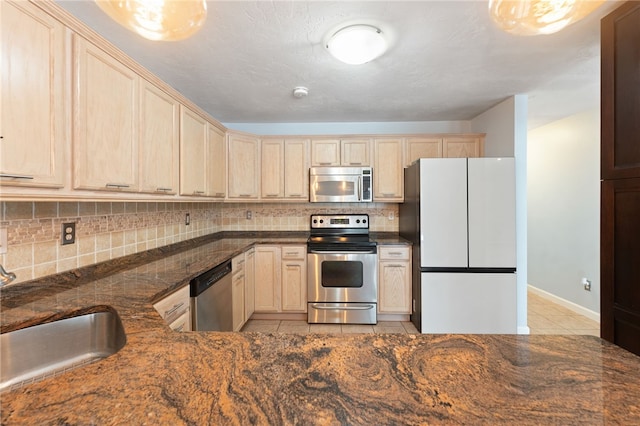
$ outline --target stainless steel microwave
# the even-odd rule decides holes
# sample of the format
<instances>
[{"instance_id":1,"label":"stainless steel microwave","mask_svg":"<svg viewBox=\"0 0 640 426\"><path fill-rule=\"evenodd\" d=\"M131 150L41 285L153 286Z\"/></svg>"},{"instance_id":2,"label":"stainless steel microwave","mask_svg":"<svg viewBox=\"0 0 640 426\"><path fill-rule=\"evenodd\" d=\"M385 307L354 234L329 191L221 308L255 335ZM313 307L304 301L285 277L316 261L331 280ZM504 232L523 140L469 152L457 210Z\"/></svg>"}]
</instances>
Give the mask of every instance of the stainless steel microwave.
<instances>
[{"instance_id":1,"label":"stainless steel microwave","mask_svg":"<svg viewBox=\"0 0 640 426\"><path fill-rule=\"evenodd\" d=\"M372 167L312 167L310 170L310 202L372 202Z\"/></svg>"}]
</instances>

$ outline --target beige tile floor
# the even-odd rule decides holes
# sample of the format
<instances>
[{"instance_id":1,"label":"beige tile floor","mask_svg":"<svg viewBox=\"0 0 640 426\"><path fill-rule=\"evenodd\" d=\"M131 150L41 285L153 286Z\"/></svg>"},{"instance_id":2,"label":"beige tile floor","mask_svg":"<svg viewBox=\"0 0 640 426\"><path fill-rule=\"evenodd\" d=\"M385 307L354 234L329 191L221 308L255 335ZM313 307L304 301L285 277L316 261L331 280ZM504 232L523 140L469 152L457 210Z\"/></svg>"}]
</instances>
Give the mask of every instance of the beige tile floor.
<instances>
[{"instance_id":1,"label":"beige tile floor","mask_svg":"<svg viewBox=\"0 0 640 426\"><path fill-rule=\"evenodd\" d=\"M600 336L600 328L599 323L540 296L528 291L528 324L531 334L575 334Z\"/></svg>"},{"instance_id":2,"label":"beige tile floor","mask_svg":"<svg viewBox=\"0 0 640 426\"><path fill-rule=\"evenodd\" d=\"M528 292L528 323L531 334L578 334L600 336L599 326L597 322L530 292ZM305 321L277 320L249 320L241 331L271 332L294 333L304 334L309 333L405 333L419 333L411 322L380 321L377 325L317 324L309 324Z\"/></svg>"},{"instance_id":3,"label":"beige tile floor","mask_svg":"<svg viewBox=\"0 0 640 426\"><path fill-rule=\"evenodd\" d=\"M300 334L313 333L334 333L338 334L355 333L393 333L414 334L419 332L411 322L380 321L375 325L332 324L309 324L305 321L301 320L249 320L241 331L268 332L296 333Z\"/></svg>"}]
</instances>

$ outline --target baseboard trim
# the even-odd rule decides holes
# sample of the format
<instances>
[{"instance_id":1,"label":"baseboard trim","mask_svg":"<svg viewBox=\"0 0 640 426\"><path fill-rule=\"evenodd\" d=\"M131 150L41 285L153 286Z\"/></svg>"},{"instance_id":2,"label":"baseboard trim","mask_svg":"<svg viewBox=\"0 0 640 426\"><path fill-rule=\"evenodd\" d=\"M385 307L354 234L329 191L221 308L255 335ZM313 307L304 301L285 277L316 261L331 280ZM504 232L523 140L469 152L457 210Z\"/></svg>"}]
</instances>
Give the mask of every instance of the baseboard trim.
<instances>
[{"instance_id":1,"label":"baseboard trim","mask_svg":"<svg viewBox=\"0 0 640 426\"><path fill-rule=\"evenodd\" d=\"M527 326L518 326L517 329L517 334L520 335L529 335L530 333L530 328Z\"/></svg>"},{"instance_id":2,"label":"baseboard trim","mask_svg":"<svg viewBox=\"0 0 640 426\"><path fill-rule=\"evenodd\" d=\"M577 313L597 322L600 324L600 314L577 304L573 302L567 300L548 292L540 289L528 284L528 290L537 295L560 305Z\"/></svg>"}]
</instances>

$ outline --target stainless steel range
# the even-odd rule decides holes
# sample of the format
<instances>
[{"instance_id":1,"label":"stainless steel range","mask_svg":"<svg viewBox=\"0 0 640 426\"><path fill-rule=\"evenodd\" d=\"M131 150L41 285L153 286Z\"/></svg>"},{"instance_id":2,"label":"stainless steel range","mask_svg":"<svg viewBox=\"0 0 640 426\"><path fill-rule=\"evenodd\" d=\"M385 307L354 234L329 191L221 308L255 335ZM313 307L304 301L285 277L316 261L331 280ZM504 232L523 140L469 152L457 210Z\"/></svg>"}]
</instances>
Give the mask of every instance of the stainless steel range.
<instances>
[{"instance_id":1,"label":"stainless steel range","mask_svg":"<svg viewBox=\"0 0 640 426\"><path fill-rule=\"evenodd\" d=\"M311 215L310 236L308 240L308 323L377 324L377 244L369 238L369 215Z\"/></svg>"}]
</instances>

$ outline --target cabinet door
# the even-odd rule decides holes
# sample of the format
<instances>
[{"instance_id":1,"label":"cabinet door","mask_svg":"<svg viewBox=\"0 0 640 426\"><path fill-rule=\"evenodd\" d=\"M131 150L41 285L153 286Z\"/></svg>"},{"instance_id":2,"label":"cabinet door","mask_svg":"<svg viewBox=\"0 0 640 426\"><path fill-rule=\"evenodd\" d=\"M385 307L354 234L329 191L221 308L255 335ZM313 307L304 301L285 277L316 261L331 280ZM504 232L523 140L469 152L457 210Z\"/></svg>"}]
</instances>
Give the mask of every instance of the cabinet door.
<instances>
[{"instance_id":1,"label":"cabinet door","mask_svg":"<svg viewBox=\"0 0 640 426\"><path fill-rule=\"evenodd\" d=\"M245 312L245 300L244 296L245 280L245 274L243 270L241 273L235 274L232 279L232 307L233 329L235 331L239 331L244 324L245 320L244 316Z\"/></svg>"},{"instance_id":2,"label":"cabinet door","mask_svg":"<svg viewBox=\"0 0 640 426\"><path fill-rule=\"evenodd\" d=\"M282 311L297 311L302 312L306 311L307 302L306 291L307 286L306 279L306 261L302 260L285 260L282 265Z\"/></svg>"},{"instance_id":3,"label":"cabinet door","mask_svg":"<svg viewBox=\"0 0 640 426\"><path fill-rule=\"evenodd\" d=\"M140 102L140 128L139 153L140 191L167 194L176 194L178 189L179 159L179 103L172 97L146 80L141 79Z\"/></svg>"},{"instance_id":4,"label":"cabinet door","mask_svg":"<svg viewBox=\"0 0 640 426\"><path fill-rule=\"evenodd\" d=\"M66 121L64 88L65 82L65 46L63 25L33 5L27 2L11 3L2 0L0 7L1 44L0 51L0 132L0 184L51 187L64 187Z\"/></svg>"},{"instance_id":5,"label":"cabinet door","mask_svg":"<svg viewBox=\"0 0 640 426\"><path fill-rule=\"evenodd\" d=\"M443 142L442 138L432 137L434 138L426 137L413 137L405 139L405 166L407 167L413 163L416 160L420 158L441 158L443 155Z\"/></svg>"},{"instance_id":6,"label":"cabinet door","mask_svg":"<svg viewBox=\"0 0 640 426\"><path fill-rule=\"evenodd\" d=\"M284 147L285 162L284 179L284 194L287 199L297 199L305 201L309 199L309 151L310 141L307 139L286 139Z\"/></svg>"},{"instance_id":7,"label":"cabinet door","mask_svg":"<svg viewBox=\"0 0 640 426\"><path fill-rule=\"evenodd\" d=\"M253 248L246 252L245 256L245 319L249 320L253 314L255 309L255 249Z\"/></svg>"},{"instance_id":8,"label":"cabinet door","mask_svg":"<svg viewBox=\"0 0 640 426\"><path fill-rule=\"evenodd\" d=\"M481 157L483 154L483 139L478 137L447 137L443 139L443 157L448 158L470 158Z\"/></svg>"},{"instance_id":9,"label":"cabinet door","mask_svg":"<svg viewBox=\"0 0 640 426\"><path fill-rule=\"evenodd\" d=\"M379 250L379 287L378 312L383 313L411 314L412 286L412 278L410 248L406 246L381 246Z\"/></svg>"},{"instance_id":10,"label":"cabinet door","mask_svg":"<svg viewBox=\"0 0 640 426\"><path fill-rule=\"evenodd\" d=\"M184 106L181 106L180 135L180 195L201 196L206 195L207 147L208 122L199 115Z\"/></svg>"},{"instance_id":11,"label":"cabinet door","mask_svg":"<svg viewBox=\"0 0 640 426\"><path fill-rule=\"evenodd\" d=\"M261 141L261 175L262 179L261 184L261 196L266 199L276 199L284 197L284 169L285 165L284 142L282 139L272 140L267 139Z\"/></svg>"},{"instance_id":12,"label":"cabinet door","mask_svg":"<svg viewBox=\"0 0 640 426\"><path fill-rule=\"evenodd\" d=\"M139 79L136 73L91 43L76 35L74 41L75 78L74 111L74 188L79 189L125 190L132 191L137 190L138 178L138 89Z\"/></svg>"},{"instance_id":13,"label":"cabinet door","mask_svg":"<svg viewBox=\"0 0 640 426\"><path fill-rule=\"evenodd\" d=\"M306 312L307 302L307 277L306 254L306 246L292 246L286 245L282 247L282 311L289 311Z\"/></svg>"},{"instance_id":14,"label":"cabinet door","mask_svg":"<svg viewBox=\"0 0 640 426\"><path fill-rule=\"evenodd\" d=\"M404 179L403 170L403 162L402 158L403 146L401 137L393 139L374 139L374 162L373 171L374 183L373 187L374 191L374 201L393 202L403 202L403 183Z\"/></svg>"},{"instance_id":15,"label":"cabinet door","mask_svg":"<svg viewBox=\"0 0 640 426\"><path fill-rule=\"evenodd\" d=\"M208 176L207 183L207 194L212 197L220 199L224 199L226 195L227 181L227 146L224 132L210 123L208 125L208 151L207 160L208 158L207 169Z\"/></svg>"},{"instance_id":16,"label":"cabinet door","mask_svg":"<svg viewBox=\"0 0 640 426\"><path fill-rule=\"evenodd\" d=\"M281 251L280 247L272 246L255 246L255 276L259 277L255 282L255 312L279 312L281 305Z\"/></svg>"},{"instance_id":17,"label":"cabinet door","mask_svg":"<svg viewBox=\"0 0 640 426\"><path fill-rule=\"evenodd\" d=\"M229 134L228 158L229 172L228 183L229 187L228 194L228 198L241 199L258 199L259 191L260 162L259 149L259 140L250 136L242 135Z\"/></svg>"},{"instance_id":18,"label":"cabinet door","mask_svg":"<svg viewBox=\"0 0 640 426\"><path fill-rule=\"evenodd\" d=\"M345 166L371 166L370 155L370 139L346 139L341 141L341 164Z\"/></svg>"},{"instance_id":19,"label":"cabinet door","mask_svg":"<svg viewBox=\"0 0 640 426\"><path fill-rule=\"evenodd\" d=\"M336 139L316 139L311 141L311 160L312 166L340 166L340 140Z\"/></svg>"}]
</instances>

